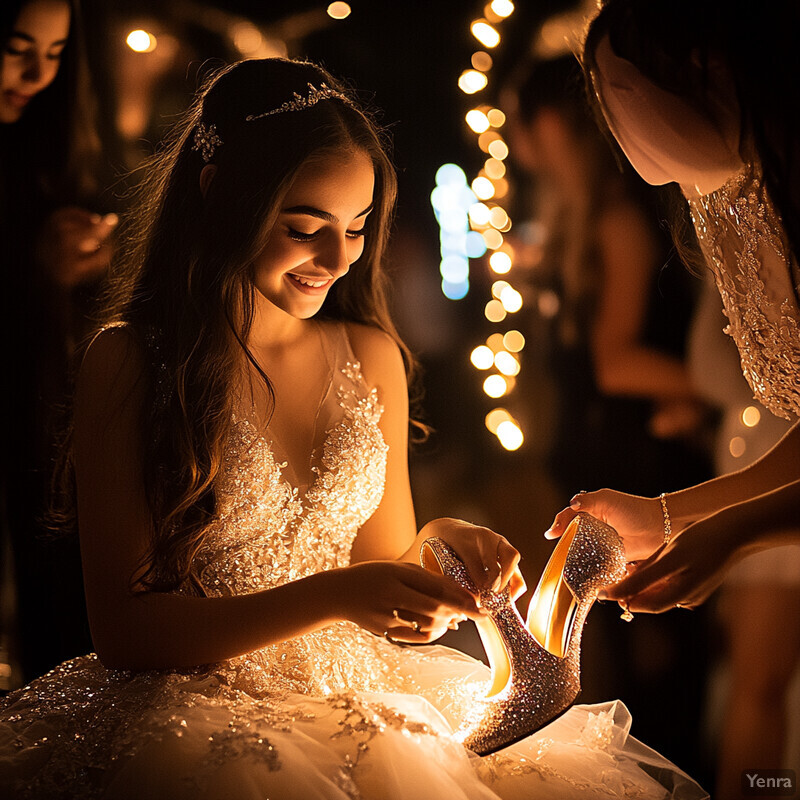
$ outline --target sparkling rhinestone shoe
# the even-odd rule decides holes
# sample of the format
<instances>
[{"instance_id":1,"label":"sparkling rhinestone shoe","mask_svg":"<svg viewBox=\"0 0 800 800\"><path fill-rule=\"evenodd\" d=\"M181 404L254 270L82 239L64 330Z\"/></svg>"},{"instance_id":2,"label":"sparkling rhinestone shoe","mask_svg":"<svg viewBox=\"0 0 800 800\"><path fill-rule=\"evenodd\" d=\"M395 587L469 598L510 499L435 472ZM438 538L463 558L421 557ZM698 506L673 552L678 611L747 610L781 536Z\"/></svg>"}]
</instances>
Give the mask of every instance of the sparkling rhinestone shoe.
<instances>
[{"instance_id":1,"label":"sparkling rhinestone shoe","mask_svg":"<svg viewBox=\"0 0 800 800\"><path fill-rule=\"evenodd\" d=\"M560 539L547 564L531 601L525 623L506 589L500 593L477 589L460 558L446 542L436 537L423 541L419 559L425 568L453 577L460 586L478 596L488 615L476 623L491 666L492 679L489 691L462 723L457 735L464 745L480 755L487 755L532 734L569 708L580 691L580 639L585 619L601 588L624 578L626 561L622 543L614 529L582 511L572 521Z\"/></svg>"}]
</instances>

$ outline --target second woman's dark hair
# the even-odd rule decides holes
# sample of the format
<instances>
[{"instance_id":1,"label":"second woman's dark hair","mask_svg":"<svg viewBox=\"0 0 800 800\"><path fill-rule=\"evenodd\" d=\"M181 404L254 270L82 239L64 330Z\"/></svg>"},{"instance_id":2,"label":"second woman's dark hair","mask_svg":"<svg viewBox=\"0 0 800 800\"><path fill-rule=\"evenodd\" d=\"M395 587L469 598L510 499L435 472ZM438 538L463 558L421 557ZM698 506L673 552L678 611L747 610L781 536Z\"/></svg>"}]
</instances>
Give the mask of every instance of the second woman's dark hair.
<instances>
[{"instance_id":1,"label":"second woman's dark hair","mask_svg":"<svg viewBox=\"0 0 800 800\"><path fill-rule=\"evenodd\" d=\"M616 55L633 63L646 77L660 87L681 96L703 109L707 103L711 58L723 61L734 87L740 110L742 159L747 163L756 157L762 169L766 187L781 216L793 253L800 254L800 128L797 93L800 82L800 59L797 54L797 33L800 28L800 4L793 0L769 0L765 3L740 0L607 0L590 24L583 49L583 62L591 96L595 98L596 48L606 34Z\"/></svg>"}]
</instances>

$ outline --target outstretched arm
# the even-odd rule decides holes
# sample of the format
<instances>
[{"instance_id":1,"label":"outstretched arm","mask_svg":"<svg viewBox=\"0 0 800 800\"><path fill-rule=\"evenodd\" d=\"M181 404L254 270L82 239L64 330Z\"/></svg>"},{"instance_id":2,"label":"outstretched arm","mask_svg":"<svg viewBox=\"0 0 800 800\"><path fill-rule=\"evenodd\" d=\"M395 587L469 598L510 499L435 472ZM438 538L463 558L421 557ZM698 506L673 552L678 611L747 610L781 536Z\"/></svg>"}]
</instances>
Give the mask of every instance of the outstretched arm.
<instances>
[{"instance_id":1,"label":"outstretched arm","mask_svg":"<svg viewBox=\"0 0 800 800\"><path fill-rule=\"evenodd\" d=\"M793 502L791 489L783 493L776 491L800 481L800 422L795 424L774 447L758 460L744 469L668 495L667 503L674 533L680 532L692 524L730 508L734 526L739 526L734 509L747 502L775 492L775 506L770 511L780 529L797 527L800 519L800 505ZM578 510L586 511L615 527L624 540L629 560L640 560L651 556L663 543L664 521L659 498L645 498L605 489L579 494L572 498L570 506L558 513L546 536L553 538L561 535Z\"/></svg>"},{"instance_id":2,"label":"outstretched arm","mask_svg":"<svg viewBox=\"0 0 800 800\"><path fill-rule=\"evenodd\" d=\"M624 601L632 611L661 612L677 606L691 607L702 603L720 584L730 568L740 559L754 552L783 544L800 543L800 479L773 491L721 511L689 527L669 544L635 569L630 576L607 590L607 597L613 600ZM794 508L794 515L787 516L786 509Z\"/></svg>"},{"instance_id":3,"label":"outstretched arm","mask_svg":"<svg viewBox=\"0 0 800 800\"><path fill-rule=\"evenodd\" d=\"M113 328L101 334L90 347L81 370L75 406L74 452L78 499L78 514L89 620L96 649L105 666L132 669L174 668L221 661L272 643L283 641L342 619L350 619L377 633L386 629L393 606L410 607L440 624L456 615L474 616L478 613L473 598L451 582L412 565L380 562L324 572L262 592L229 597L197 598L168 593L132 591L131 582L148 551L151 523L143 482L142 432L144 428L145 373L141 352L129 331Z\"/></svg>"}]
</instances>

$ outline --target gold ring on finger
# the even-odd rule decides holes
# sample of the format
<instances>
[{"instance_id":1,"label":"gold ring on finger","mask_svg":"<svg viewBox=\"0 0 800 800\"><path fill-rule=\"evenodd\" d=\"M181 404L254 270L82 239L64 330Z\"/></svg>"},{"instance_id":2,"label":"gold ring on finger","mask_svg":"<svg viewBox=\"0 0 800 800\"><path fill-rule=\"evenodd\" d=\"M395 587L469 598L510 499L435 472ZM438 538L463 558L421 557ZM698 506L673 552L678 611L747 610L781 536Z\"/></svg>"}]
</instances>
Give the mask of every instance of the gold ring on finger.
<instances>
[{"instance_id":1,"label":"gold ring on finger","mask_svg":"<svg viewBox=\"0 0 800 800\"><path fill-rule=\"evenodd\" d=\"M387 642L396 645L400 643L392 637L389 633L387 629L386 631L383 632L383 635Z\"/></svg>"},{"instance_id":2,"label":"gold ring on finger","mask_svg":"<svg viewBox=\"0 0 800 800\"><path fill-rule=\"evenodd\" d=\"M398 609L393 609L392 614L393 617L396 621L417 631L419 630L419 623L413 620L407 619L400 615Z\"/></svg>"}]
</instances>

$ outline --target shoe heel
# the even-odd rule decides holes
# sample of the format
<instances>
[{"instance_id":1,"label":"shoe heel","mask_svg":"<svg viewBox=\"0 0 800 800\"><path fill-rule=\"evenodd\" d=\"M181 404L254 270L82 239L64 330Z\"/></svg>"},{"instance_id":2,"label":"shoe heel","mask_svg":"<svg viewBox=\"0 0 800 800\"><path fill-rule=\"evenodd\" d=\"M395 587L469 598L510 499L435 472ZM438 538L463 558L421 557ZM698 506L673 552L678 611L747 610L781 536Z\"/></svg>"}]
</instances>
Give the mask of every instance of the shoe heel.
<instances>
[{"instance_id":1,"label":"shoe heel","mask_svg":"<svg viewBox=\"0 0 800 800\"><path fill-rule=\"evenodd\" d=\"M580 689L580 641L584 622L600 588L622 578L625 573L624 547L612 528L582 512L570 524L556 547L541 577L524 622L507 591L498 594L478 589L456 552L443 540L435 538L424 541L420 553L421 566L453 578L463 588L478 596L489 616L477 624L492 670L491 685L487 693L466 716L456 736L467 747L480 755L490 754L534 733L566 711L576 699Z\"/></svg>"}]
</instances>

